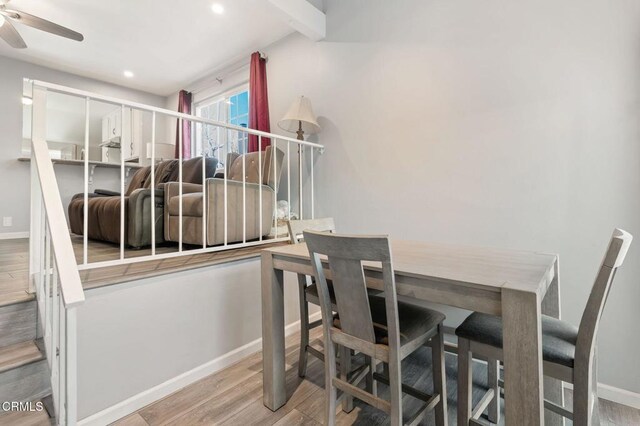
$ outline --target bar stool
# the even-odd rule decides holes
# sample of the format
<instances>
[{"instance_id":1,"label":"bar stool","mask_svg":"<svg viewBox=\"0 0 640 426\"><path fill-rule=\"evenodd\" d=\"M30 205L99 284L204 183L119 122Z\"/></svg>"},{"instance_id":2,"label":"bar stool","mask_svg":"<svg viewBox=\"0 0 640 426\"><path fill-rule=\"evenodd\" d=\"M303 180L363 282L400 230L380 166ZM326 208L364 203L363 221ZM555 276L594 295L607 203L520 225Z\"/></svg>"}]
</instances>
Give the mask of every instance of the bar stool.
<instances>
[{"instance_id":1,"label":"bar stool","mask_svg":"<svg viewBox=\"0 0 640 426\"><path fill-rule=\"evenodd\" d=\"M597 369L596 338L599 324L609 291L617 270L623 263L632 239L632 235L620 229L615 229L594 284L580 323L579 328L561 320L546 316L541 316L543 369L545 375L573 384L573 413L550 401L545 400L545 408L572 420L574 424L587 426L598 424L597 393ZM458 425L477 424L477 420L485 409L489 407L488 417L491 422L498 423L500 390L499 371L500 362L503 358L502 350L503 340L501 318L476 312L470 315L455 331L458 338ZM489 389L476 408L472 408L472 357L475 355L488 358Z\"/></svg>"},{"instance_id":2,"label":"bar stool","mask_svg":"<svg viewBox=\"0 0 640 426\"><path fill-rule=\"evenodd\" d=\"M349 412L352 408L352 396L389 414L392 426L403 425L402 392L420 400L424 403L406 423L412 425L418 424L430 410L435 410L436 424L442 426L447 424L447 400L444 358L443 321L445 317L442 313L425 308L398 302L389 239L384 236L367 236L357 237L305 231L304 236L310 255L319 292L325 344L325 424L335 425L337 390L343 391L343 410ZM424 345L430 346L433 354L434 395L401 384L401 360ZM381 267L381 275L385 294L378 296L368 294L362 262L374 262ZM338 318L334 318L328 283L320 255L327 255L337 307ZM366 356L364 365L354 370L350 370L349 350L361 352ZM376 380L388 385L390 390L390 401L377 397ZM339 345L341 353L340 376L336 370L336 352L333 344ZM376 367L378 360L388 365L388 375L378 373ZM357 386L366 377L367 382L366 391Z\"/></svg>"}]
</instances>

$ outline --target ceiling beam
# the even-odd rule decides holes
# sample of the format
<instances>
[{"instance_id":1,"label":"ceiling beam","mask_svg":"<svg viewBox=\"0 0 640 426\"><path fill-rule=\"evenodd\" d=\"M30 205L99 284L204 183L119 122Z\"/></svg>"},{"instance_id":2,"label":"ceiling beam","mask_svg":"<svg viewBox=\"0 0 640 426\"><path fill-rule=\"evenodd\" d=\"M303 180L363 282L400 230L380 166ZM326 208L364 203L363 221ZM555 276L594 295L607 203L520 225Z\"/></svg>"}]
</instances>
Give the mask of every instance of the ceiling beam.
<instances>
[{"instance_id":1,"label":"ceiling beam","mask_svg":"<svg viewBox=\"0 0 640 426\"><path fill-rule=\"evenodd\" d=\"M270 2L280 10L286 17L290 26L312 40L317 41L324 39L326 36L326 14L319 10L306 0L270 0Z\"/></svg>"}]
</instances>

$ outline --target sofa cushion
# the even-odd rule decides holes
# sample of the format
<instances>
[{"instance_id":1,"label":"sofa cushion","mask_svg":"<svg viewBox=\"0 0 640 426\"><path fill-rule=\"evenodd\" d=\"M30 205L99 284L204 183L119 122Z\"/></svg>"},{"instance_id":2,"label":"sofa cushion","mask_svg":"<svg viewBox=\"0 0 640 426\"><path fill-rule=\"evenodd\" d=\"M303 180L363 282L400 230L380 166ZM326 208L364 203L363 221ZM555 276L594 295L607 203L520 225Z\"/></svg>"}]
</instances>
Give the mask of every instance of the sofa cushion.
<instances>
[{"instance_id":1,"label":"sofa cushion","mask_svg":"<svg viewBox=\"0 0 640 426\"><path fill-rule=\"evenodd\" d=\"M202 184L202 157L196 157L191 159L183 161L182 172L182 182L189 183ZM207 157L205 164L205 172L207 178L214 177L218 162L216 158L211 158ZM175 160L176 164L167 180L164 182L179 182L179 173L178 160Z\"/></svg>"},{"instance_id":2,"label":"sofa cushion","mask_svg":"<svg viewBox=\"0 0 640 426\"><path fill-rule=\"evenodd\" d=\"M174 171L178 166L178 160L167 160L161 162L157 164L155 171L155 186L157 187L162 184L168 182ZM145 187L150 189L151 185L151 179L148 179Z\"/></svg>"},{"instance_id":3,"label":"sofa cushion","mask_svg":"<svg viewBox=\"0 0 640 426\"><path fill-rule=\"evenodd\" d=\"M125 195L128 196L135 190L140 188L144 188L148 181L150 176L150 166L146 166L148 167L143 167L137 170L133 175L126 190Z\"/></svg>"},{"instance_id":4,"label":"sofa cushion","mask_svg":"<svg viewBox=\"0 0 640 426\"><path fill-rule=\"evenodd\" d=\"M88 238L115 243L120 243L120 233L121 197L99 197L91 198L88 207ZM82 235L83 229L83 214L84 202L83 198L77 198L72 200L69 206L69 218L71 231L76 234ZM125 197L125 218L127 214L128 197ZM127 235L127 221L125 220L125 235Z\"/></svg>"},{"instance_id":5,"label":"sofa cushion","mask_svg":"<svg viewBox=\"0 0 640 426\"><path fill-rule=\"evenodd\" d=\"M196 216L201 217L203 213L202 192L198 193L193 193L183 194L182 198L183 202L182 212L183 216ZM180 196L173 196L169 201L169 215L179 216L179 204Z\"/></svg>"}]
</instances>

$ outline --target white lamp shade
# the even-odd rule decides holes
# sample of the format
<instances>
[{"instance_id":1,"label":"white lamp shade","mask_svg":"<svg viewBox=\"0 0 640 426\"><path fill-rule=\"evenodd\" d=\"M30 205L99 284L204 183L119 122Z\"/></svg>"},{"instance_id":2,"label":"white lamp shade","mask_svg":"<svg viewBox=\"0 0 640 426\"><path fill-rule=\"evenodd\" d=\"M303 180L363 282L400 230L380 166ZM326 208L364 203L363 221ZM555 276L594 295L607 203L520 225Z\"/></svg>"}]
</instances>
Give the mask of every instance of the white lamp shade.
<instances>
[{"instance_id":1,"label":"white lamp shade","mask_svg":"<svg viewBox=\"0 0 640 426\"><path fill-rule=\"evenodd\" d=\"M175 145L171 144L161 143L155 143L155 161L170 159L174 159L175 153ZM147 143L147 158L150 159L152 158L152 154L151 143Z\"/></svg>"},{"instance_id":2,"label":"white lamp shade","mask_svg":"<svg viewBox=\"0 0 640 426\"><path fill-rule=\"evenodd\" d=\"M302 124L302 130L307 134L319 133L320 127L318 124L309 99L303 96L300 96L294 101L285 115L278 123L278 126L283 130L294 133L298 131L300 123Z\"/></svg>"}]
</instances>

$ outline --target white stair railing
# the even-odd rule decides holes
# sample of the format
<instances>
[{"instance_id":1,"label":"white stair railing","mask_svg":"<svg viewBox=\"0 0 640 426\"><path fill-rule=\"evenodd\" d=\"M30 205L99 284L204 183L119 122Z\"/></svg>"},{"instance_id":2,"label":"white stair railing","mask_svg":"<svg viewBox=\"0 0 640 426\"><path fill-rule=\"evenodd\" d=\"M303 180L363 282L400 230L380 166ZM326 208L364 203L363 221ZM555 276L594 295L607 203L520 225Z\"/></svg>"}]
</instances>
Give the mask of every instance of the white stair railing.
<instances>
[{"instance_id":1,"label":"white stair railing","mask_svg":"<svg viewBox=\"0 0 640 426\"><path fill-rule=\"evenodd\" d=\"M50 373L51 387L56 425L73 425L77 423L77 336L76 309L85 300L77 264L55 175L46 140L45 128L34 126L32 130L31 159L31 218L30 241L30 291L36 294L38 311L38 329L43 341ZM46 91L34 88L33 117L43 118L46 113Z\"/></svg>"},{"instance_id":2,"label":"white stair railing","mask_svg":"<svg viewBox=\"0 0 640 426\"><path fill-rule=\"evenodd\" d=\"M314 219L315 213L314 163L325 148L320 144L238 126L201 117L40 81L33 80L31 84L33 96L32 134L47 127L45 112L35 115L36 108L45 108L47 92L63 95L85 101L84 152L84 190L82 220L82 238L82 254L77 267L82 270L200 254L287 241L286 226L278 223L277 203L285 200L288 207L283 219L291 219L294 214L300 219ZM125 231L129 217L125 192L127 176L131 164L127 163L124 155L120 155L119 216L119 256L106 260L98 255L96 260L89 259L89 231L95 219L89 215L89 189L90 113L92 104L109 105L120 109L120 122L121 146L125 146L124 127L126 110L137 111L151 117L151 134L144 136L149 139L151 172L149 190L151 207L149 212L151 240L150 250L130 256ZM201 231L200 242L194 242L193 229L196 225L191 212L187 218L183 207L185 186L183 179L183 160L187 160L183 154L183 123L188 124L196 133L209 129L217 145L215 156L219 163L224 163L230 153L248 153L250 138L257 138L258 176L257 203L248 196L257 192L255 182L248 181L246 156L242 156L242 179L230 180L226 168L222 178L216 179L206 175L206 158L212 155L204 142L194 156L202 157L202 187L199 192L202 198ZM178 193L177 230L177 238L173 236L170 245L165 245L162 253L157 252L155 225L159 219L155 210L157 200L155 168L157 156L156 130L160 122L177 121L179 146L176 158L178 162ZM210 205L207 196L216 197L216 190L221 188L221 195L222 214L207 212ZM258 234L248 235L248 214L258 222ZM207 233L211 228L224 235L220 242L217 237L209 239ZM267 165L265 156L269 145L275 154L271 156L272 163ZM185 229L191 227L191 241L185 241ZM267 173L271 176L267 185L262 181ZM265 203L273 207L271 211L266 211ZM232 217L241 209L241 217ZM234 229L235 239L228 235ZM275 161L279 154L282 160ZM297 206L297 210L292 211L292 206Z\"/></svg>"}]
</instances>

